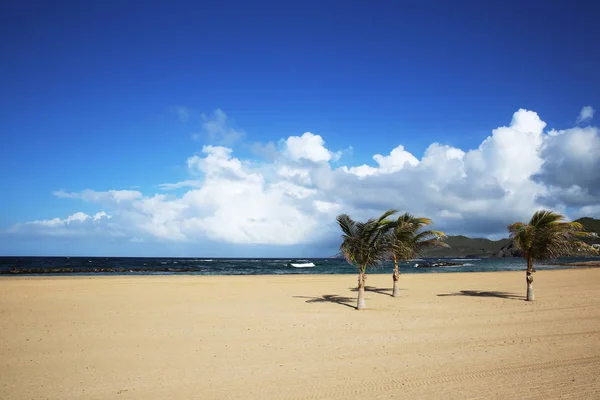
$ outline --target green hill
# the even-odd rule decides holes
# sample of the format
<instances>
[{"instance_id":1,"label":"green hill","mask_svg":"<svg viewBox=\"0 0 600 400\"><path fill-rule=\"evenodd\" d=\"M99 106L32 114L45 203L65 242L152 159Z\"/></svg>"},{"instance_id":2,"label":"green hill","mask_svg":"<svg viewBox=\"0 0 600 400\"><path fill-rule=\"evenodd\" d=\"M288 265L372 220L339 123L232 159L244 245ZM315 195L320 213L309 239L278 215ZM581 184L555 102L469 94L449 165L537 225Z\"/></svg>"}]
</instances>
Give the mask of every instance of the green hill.
<instances>
[{"instance_id":1,"label":"green hill","mask_svg":"<svg viewBox=\"0 0 600 400\"><path fill-rule=\"evenodd\" d=\"M596 235L594 237L586 238L585 241L589 244L600 244L600 219L597 219L588 217L584 217L573 221L578 222L582 224L587 232L591 233Z\"/></svg>"},{"instance_id":2,"label":"green hill","mask_svg":"<svg viewBox=\"0 0 600 400\"><path fill-rule=\"evenodd\" d=\"M592 232L600 234L600 219L597 219L589 217L584 217L576 220L573 222L578 222L582 224L587 232Z\"/></svg>"},{"instance_id":3,"label":"green hill","mask_svg":"<svg viewBox=\"0 0 600 400\"><path fill-rule=\"evenodd\" d=\"M451 248L437 248L429 249L423 256L428 257L489 257L496 253L510 241L505 239L494 241L482 238L470 238L460 235L458 236L448 236L446 242Z\"/></svg>"}]
</instances>

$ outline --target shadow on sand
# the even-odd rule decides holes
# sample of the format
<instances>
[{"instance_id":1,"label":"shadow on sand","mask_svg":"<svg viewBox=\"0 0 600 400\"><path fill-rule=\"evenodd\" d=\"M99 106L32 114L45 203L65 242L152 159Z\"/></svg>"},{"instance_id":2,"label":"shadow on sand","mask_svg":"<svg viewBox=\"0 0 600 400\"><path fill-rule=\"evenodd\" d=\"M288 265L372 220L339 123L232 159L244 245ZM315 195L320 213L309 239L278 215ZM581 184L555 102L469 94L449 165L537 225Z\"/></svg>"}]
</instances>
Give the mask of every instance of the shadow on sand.
<instances>
[{"instance_id":1,"label":"shadow on sand","mask_svg":"<svg viewBox=\"0 0 600 400\"><path fill-rule=\"evenodd\" d=\"M389 288L381 288L370 286L365 286L365 292L372 292L393 297L391 293L393 289ZM348 288L353 292L358 292L358 288L357 287ZM407 290L402 288L401 288L400 290Z\"/></svg>"},{"instance_id":2,"label":"shadow on sand","mask_svg":"<svg viewBox=\"0 0 600 400\"><path fill-rule=\"evenodd\" d=\"M455 293L444 293L436 295L438 296L459 296L482 297L491 297L507 299L516 300L526 300L525 296L520 296L512 293L496 291L486 291L466 290L462 290Z\"/></svg>"},{"instance_id":3,"label":"shadow on sand","mask_svg":"<svg viewBox=\"0 0 600 400\"><path fill-rule=\"evenodd\" d=\"M352 304L356 302L356 299L332 294L326 294L318 297L298 296L292 296L295 298L303 298L308 299L305 303L322 303L326 302L339 304L353 309L357 308Z\"/></svg>"}]
</instances>

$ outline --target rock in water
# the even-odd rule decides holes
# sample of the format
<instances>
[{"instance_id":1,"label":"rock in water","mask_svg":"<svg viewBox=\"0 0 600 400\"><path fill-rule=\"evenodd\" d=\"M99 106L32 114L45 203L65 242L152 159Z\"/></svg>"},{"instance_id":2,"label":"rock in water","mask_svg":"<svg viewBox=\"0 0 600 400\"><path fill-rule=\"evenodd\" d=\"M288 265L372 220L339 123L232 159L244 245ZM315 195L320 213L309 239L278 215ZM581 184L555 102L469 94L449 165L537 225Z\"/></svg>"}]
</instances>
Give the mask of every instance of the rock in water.
<instances>
[{"instance_id":1,"label":"rock in water","mask_svg":"<svg viewBox=\"0 0 600 400\"><path fill-rule=\"evenodd\" d=\"M432 263L421 263L415 264L416 268L433 268L451 266L460 266L464 265L463 263L453 262L436 262Z\"/></svg>"}]
</instances>

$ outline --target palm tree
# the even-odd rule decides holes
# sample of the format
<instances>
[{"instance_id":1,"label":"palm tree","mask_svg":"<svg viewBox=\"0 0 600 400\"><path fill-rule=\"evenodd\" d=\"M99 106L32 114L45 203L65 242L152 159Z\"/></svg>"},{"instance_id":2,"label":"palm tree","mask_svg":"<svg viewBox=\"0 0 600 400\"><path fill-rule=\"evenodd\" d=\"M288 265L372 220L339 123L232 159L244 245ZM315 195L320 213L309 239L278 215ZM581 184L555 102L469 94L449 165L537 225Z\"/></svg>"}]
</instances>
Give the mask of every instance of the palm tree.
<instances>
[{"instance_id":1,"label":"palm tree","mask_svg":"<svg viewBox=\"0 0 600 400\"><path fill-rule=\"evenodd\" d=\"M426 248L435 246L450 247L443 241L447 238L443 232L435 230L420 230L432 223L431 219L422 217L416 217L408 213L403 213L393 224L393 228L389 232L390 256L394 263L393 278L393 287L392 296L396 297L400 296L398 282L400 275L398 264L399 261L407 261L420 255Z\"/></svg>"},{"instance_id":2,"label":"palm tree","mask_svg":"<svg viewBox=\"0 0 600 400\"><path fill-rule=\"evenodd\" d=\"M366 222L362 222L354 221L351 217L346 214L338 215L336 219L342 231L342 243L340 246L340 252L345 258L348 263L357 267L359 273L358 278L358 290L357 309L360 310L366 307L364 292L367 267L372 267L377 265L386 259L389 246L387 243L388 237L387 232L393 225L387 218L395 213L397 210L389 210L376 219L370 219Z\"/></svg>"},{"instance_id":3,"label":"palm tree","mask_svg":"<svg viewBox=\"0 0 600 400\"><path fill-rule=\"evenodd\" d=\"M588 235L581 224L576 222L563 222L565 216L548 210L537 210L528 223L516 222L508 226L510 237L521 251L523 256L527 262L526 278L527 286L527 301L534 301L534 294L532 285L533 281L534 262L555 259L562 256L566 256L582 251L590 253L597 251L580 239Z\"/></svg>"}]
</instances>

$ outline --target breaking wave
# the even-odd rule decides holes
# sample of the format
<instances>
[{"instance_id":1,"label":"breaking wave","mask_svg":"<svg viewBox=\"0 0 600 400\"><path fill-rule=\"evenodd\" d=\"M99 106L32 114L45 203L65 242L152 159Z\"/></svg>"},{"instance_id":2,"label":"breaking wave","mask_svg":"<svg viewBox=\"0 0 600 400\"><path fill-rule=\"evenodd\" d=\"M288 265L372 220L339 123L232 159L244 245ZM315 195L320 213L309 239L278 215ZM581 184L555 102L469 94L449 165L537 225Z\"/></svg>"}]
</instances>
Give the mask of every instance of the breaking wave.
<instances>
[{"instance_id":1,"label":"breaking wave","mask_svg":"<svg viewBox=\"0 0 600 400\"><path fill-rule=\"evenodd\" d=\"M309 263L291 263L290 265L295 268L306 268L315 267L315 264L311 262L307 262Z\"/></svg>"}]
</instances>

